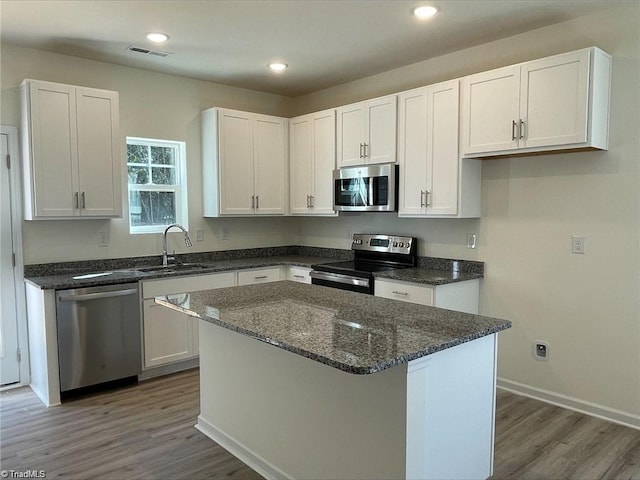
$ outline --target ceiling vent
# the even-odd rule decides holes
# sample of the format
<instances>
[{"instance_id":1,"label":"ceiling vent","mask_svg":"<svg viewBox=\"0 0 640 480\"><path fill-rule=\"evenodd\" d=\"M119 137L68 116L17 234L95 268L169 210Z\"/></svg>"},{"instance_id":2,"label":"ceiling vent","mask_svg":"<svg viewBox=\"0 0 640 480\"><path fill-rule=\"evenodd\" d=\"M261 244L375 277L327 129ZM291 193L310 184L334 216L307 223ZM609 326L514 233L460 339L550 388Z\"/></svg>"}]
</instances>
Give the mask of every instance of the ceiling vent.
<instances>
[{"instance_id":1,"label":"ceiling vent","mask_svg":"<svg viewBox=\"0 0 640 480\"><path fill-rule=\"evenodd\" d=\"M155 56L160 57L167 57L172 53L157 50L153 50L141 47L131 45L131 46L127 47L128 51L138 54Z\"/></svg>"}]
</instances>

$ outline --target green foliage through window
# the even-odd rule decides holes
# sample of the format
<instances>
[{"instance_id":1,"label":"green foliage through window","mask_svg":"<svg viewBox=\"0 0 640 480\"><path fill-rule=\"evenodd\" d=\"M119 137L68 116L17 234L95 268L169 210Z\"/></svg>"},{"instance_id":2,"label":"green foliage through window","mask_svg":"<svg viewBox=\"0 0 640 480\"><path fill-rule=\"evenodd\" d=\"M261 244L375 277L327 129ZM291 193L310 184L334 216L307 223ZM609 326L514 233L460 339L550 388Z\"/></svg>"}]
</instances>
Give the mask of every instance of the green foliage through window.
<instances>
[{"instance_id":1,"label":"green foliage through window","mask_svg":"<svg viewBox=\"0 0 640 480\"><path fill-rule=\"evenodd\" d=\"M180 218L182 210L186 208L186 199L183 203L182 197L184 172L179 171L184 167L184 161L181 157L184 147L178 142L145 139L127 138L127 167L129 190L130 227L132 232L154 231L173 223L184 223L185 219Z\"/></svg>"}]
</instances>

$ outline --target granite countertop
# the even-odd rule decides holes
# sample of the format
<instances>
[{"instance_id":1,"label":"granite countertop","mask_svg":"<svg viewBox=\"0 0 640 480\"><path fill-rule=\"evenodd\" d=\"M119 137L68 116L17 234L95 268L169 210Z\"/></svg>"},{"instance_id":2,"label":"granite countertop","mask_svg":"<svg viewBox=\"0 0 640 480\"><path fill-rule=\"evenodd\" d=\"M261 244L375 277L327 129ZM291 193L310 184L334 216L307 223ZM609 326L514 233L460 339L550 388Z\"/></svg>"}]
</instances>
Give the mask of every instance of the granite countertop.
<instances>
[{"instance_id":1,"label":"granite countertop","mask_svg":"<svg viewBox=\"0 0 640 480\"><path fill-rule=\"evenodd\" d=\"M226 288L158 297L154 301L163 305L352 374L371 374L488 335L510 328L512 322L498 319L392 300L320 286L287 281L265 284Z\"/></svg>"},{"instance_id":2,"label":"granite countertop","mask_svg":"<svg viewBox=\"0 0 640 480\"><path fill-rule=\"evenodd\" d=\"M205 263L187 264L175 270L153 270L149 271L143 270L152 265L124 267L113 269L62 271L48 275L32 276L26 276L25 280L43 289L68 289L117 284L145 280L193 275L207 274L246 269L285 265L309 267L314 264L336 261L334 257L322 257L298 255L275 255L263 257L218 260L211 263Z\"/></svg>"},{"instance_id":3,"label":"granite countertop","mask_svg":"<svg viewBox=\"0 0 640 480\"><path fill-rule=\"evenodd\" d=\"M441 270L418 267L410 268L385 271L374 274L375 278L386 279L391 279L406 282L425 284L436 286L469 280L479 279L484 277L484 273L446 270Z\"/></svg>"},{"instance_id":4,"label":"granite countertop","mask_svg":"<svg viewBox=\"0 0 640 480\"><path fill-rule=\"evenodd\" d=\"M25 280L42 289L71 289L134 282L153 279L164 278L284 265L308 267L312 265L352 259L353 253L349 250L299 246L283 246L248 249L182 254L178 256L183 265L176 269L158 270L148 270L161 265L161 256L123 258L57 263L25 266ZM393 270L377 273L375 277L394 279L408 282L439 285L484 277L484 262L456 260L432 257L419 257L418 266L414 268Z\"/></svg>"}]
</instances>

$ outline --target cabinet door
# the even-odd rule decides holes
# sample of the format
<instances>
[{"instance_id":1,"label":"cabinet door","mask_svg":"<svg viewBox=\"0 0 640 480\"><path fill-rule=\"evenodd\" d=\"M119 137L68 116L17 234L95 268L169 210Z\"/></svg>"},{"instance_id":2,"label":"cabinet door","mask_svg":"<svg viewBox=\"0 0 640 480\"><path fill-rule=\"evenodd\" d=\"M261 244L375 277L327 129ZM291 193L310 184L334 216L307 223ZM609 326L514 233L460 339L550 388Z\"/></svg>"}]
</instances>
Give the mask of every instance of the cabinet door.
<instances>
[{"instance_id":1,"label":"cabinet door","mask_svg":"<svg viewBox=\"0 0 640 480\"><path fill-rule=\"evenodd\" d=\"M313 171L313 118L309 116L295 118L290 120L290 212L293 214L309 214L309 197L312 191Z\"/></svg>"},{"instance_id":2,"label":"cabinet door","mask_svg":"<svg viewBox=\"0 0 640 480\"><path fill-rule=\"evenodd\" d=\"M420 88L401 93L398 97L399 106L398 117L398 149L400 169L398 216L422 216L425 212L425 193L427 188L427 97L425 88Z\"/></svg>"},{"instance_id":3,"label":"cabinet door","mask_svg":"<svg viewBox=\"0 0 640 480\"><path fill-rule=\"evenodd\" d=\"M153 299L148 299L143 301L144 357L145 368L152 367L190 358L194 356L193 341L193 322L191 317L155 303Z\"/></svg>"},{"instance_id":4,"label":"cabinet door","mask_svg":"<svg viewBox=\"0 0 640 480\"><path fill-rule=\"evenodd\" d=\"M456 80L427 87L427 153L426 157L427 169L427 194L425 199L427 215L455 215L458 209L459 167L459 156L458 152L459 138L459 82Z\"/></svg>"},{"instance_id":5,"label":"cabinet door","mask_svg":"<svg viewBox=\"0 0 640 480\"><path fill-rule=\"evenodd\" d=\"M220 196L220 214L243 215L253 214L252 199L254 192L254 178L253 157L254 153L253 136L253 127L251 115L243 112L220 109L219 114L219 122L220 178L219 182Z\"/></svg>"},{"instance_id":6,"label":"cabinet door","mask_svg":"<svg viewBox=\"0 0 640 480\"><path fill-rule=\"evenodd\" d=\"M397 111L397 99L396 95L393 95L377 99L366 102L365 112L366 138L365 142L366 144L365 151L366 163L395 163L396 159Z\"/></svg>"},{"instance_id":7,"label":"cabinet door","mask_svg":"<svg viewBox=\"0 0 640 480\"><path fill-rule=\"evenodd\" d=\"M336 122L334 109L326 112L322 112L316 115L313 120L313 188L311 202L311 213L317 215L337 215L333 208L333 172L336 167Z\"/></svg>"},{"instance_id":8,"label":"cabinet door","mask_svg":"<svg viewBox=\"0 0 640 480\"><path fill-rule=\"evenodd\" d=\"M271 215L276 214L284 214L286 209L285 181L286 153L285 119L275 117L257 116L254 125L254 148L255 214Z\"/></svg>"},{"instance_id":9,"label":"cabinet door","mask_svg":"<svg viewBox=\"0 0 640 480\"><path fill-rule=\"evenodd\" d=\"M518 145L517 138L517 123L519 119L520 66L512 66L467 77L463 80L463 153L468 154L510 150L516 149Z\"/></svg>"},{"instance_id":10,"label":"cabinet door","mask_svg":"<svg viewBox=\"0 0 640 480\"><path fill-rule=\"evenodd\" d=\"M29 84L30 125L31 131L31 175L34 217L70 217L77 214L76 197L78 181L77 176L77 147L76 104L75 87L45 82L33 82Z\"/></svg>"},{"instance_id":11,"label":"cabinet door","mask_svg":"<svg viewBox=\"0 0 640 480\"><path fill-rule=\"evenodd\" d=\"M358 103L359 104L348 105L337 109L337 161L339 167L364 164L365 162L363 147L365 140L365 125L364 104Z\"/></svg>"},{"instance_id":12,"label":"cabinet door","mask_svg":"<svg viewBox=\"0 0 640 480\"><path fill-rule=\"evenodd\" d=\"M238 286L272 282L280 280L280 275L281 271L280 267L275 267L271 268L243 270L238 271Z\"/></svg>"},{"instance_id":13,"label":"cabinet door","mask_svg":"<svg viewBox=\"0 0 640 480\"><path fill-rule=\"evenodd\" d=\"M90 216L121 216L120 171L120 149L118 125L118 94L114 92L82 88L78 88L76 96L77 112L78 170L80 201L80 214Z\"/></svg>"},{"instance_id":14,"label":"cabinet door","mask_svg":"<svg viewBox=\"0 0 640 480\"><path fill-rule=\"evenodd\" d=\"M399 282L377 279L375 281L375 296L430 306L433 306L434 288L426 285L411 284L406 282Z\"/></svg>"},{"instance_id":15,"label":"cabinet door","mask_svg":"<svg viewBox=\"0 0 640 480\"><path fill-rule=\"evenodd\" d=\"M589 50L583 50L523 64L521 70L520 117L524 123L524 131L520 133L521 140L520 147L553 146L587 142L588 89L589 77Z\"/></svg>"},{"instance_id":16,"label":"cabinet door","mask_svg":"<svg viewBox=\"0 0 640 480\"><path fill-rule=\"evenodd\" d=\"M287 270L287 279L291 281L302 283L311 284L311 278L309 275L311 269L306 267L290 266Z\"/></svg>"}]
</instances>

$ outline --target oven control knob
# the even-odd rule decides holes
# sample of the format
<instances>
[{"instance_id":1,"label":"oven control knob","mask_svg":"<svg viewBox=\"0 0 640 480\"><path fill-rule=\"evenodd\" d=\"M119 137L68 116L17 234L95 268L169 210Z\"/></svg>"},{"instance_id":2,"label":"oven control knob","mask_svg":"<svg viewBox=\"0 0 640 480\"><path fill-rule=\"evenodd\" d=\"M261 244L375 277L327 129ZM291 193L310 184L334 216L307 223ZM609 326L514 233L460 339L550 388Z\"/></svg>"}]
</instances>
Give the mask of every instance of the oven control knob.
<instances>
[{"instance_id":1,"label":"oven control knob","mask_svg":"<svg viewBox=\"0 0 640 480\"><path fill-rule=\"evenodd\" d=\"M401 249L404 245L404 243L402 242L401 243L400 241L399 246Z\"/></svg>"},{"instance_id":2,"label":"oven control knob","mask_svg":"<svg viewBox=\"0 0 640 480\"><path fill-rule=\"evenodd\" d=\"M398 243L397 242L393 242L393 247L397 247L398 245Z\"/></svg>"}]
</instances>

